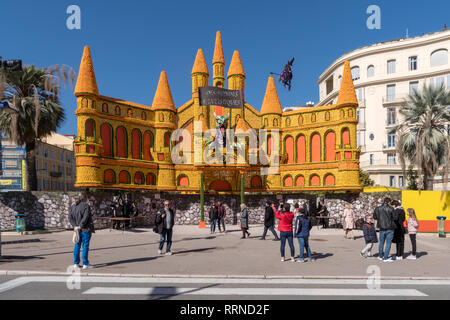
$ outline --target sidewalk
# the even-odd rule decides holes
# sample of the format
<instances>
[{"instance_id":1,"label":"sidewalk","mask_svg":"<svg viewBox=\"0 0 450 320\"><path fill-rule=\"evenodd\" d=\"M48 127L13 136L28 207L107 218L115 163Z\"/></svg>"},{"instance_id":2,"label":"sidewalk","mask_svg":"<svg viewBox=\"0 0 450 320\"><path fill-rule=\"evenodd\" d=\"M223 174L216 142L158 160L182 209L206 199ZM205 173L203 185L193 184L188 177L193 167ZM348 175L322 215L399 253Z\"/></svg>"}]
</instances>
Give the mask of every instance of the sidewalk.
<instances>
[{"instance_id":1,"label":"sidewalk","mask_svg":"<svg viewBox=\"0 0 450 320\"><path fill-rule=\"evenodd\" d=\"M89 275L165 276L182 277L249 277L364 278L368 278L367 268L372 265L380 266L382 278L425 278L430 279L443 278L450 279L450 239L428 234L418 234L418 259L385 263L375 258L364 259L359 256L359 251L365 246L361 231L355 231L356 240L348 240L343 238L344 232L340 229L331 229L319 230L313 226L310 245L316 260L312 263L308 262L304 264L280 261L280 242L272 241L273 235L269 232L265 241L259 240L263 230L262 225L250 225L251 239L240 239L242 234L237 226L227 226L228 233L218 233L211 235L208 228L200 229L196 226L177 226L174 230L172 256L157 255L159 236L150 229L138 229L131 231L99 230L92 237L89 260L96 268L88 270ZM19 271L28 271L48 273L61 273L67 271L67 267L73 264L72 231L65 231L47 234L17 235L2 233L2 241L7 242L21 240L33 240L22 243L14 243L1 246L4 259L0 263L0 273L12 274ZM409 254L411 247L409 236L405 236L405 255ZM295 252L297 257L299 250L298 243L295 238ZM290 258L289 247L286 243L286 259ZM378 246L374 245L373 253L378 253ZM395 253L395 244L392 245L391 254Z\"/></svg>"}]
</instances>

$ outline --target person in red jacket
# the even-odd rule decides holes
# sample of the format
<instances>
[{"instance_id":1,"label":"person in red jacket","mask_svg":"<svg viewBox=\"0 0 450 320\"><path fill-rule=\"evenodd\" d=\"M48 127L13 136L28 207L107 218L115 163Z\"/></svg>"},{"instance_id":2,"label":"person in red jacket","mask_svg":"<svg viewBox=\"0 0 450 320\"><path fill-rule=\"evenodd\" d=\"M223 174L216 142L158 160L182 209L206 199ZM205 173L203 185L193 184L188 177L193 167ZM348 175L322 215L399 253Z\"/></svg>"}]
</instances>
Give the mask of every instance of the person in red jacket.
<instances>
[{"instance_id":1,"label":"person in red jacket","mask_svg":"<svg viewBox=\"0 0 450 320\"><path fill-rule=\"evenodd\" d=\"M280 220L278 227L280 234L281 241L280 245L281 259L282 262L285 261L285 245L287 240L290 248L291 256L291 262L295 262L295 251L293 241L293 230L292 223L294 218L294 214L290 210L290 204L286 204L282 207L276 212L276 218Z\"/></svg>"}]
</instances>

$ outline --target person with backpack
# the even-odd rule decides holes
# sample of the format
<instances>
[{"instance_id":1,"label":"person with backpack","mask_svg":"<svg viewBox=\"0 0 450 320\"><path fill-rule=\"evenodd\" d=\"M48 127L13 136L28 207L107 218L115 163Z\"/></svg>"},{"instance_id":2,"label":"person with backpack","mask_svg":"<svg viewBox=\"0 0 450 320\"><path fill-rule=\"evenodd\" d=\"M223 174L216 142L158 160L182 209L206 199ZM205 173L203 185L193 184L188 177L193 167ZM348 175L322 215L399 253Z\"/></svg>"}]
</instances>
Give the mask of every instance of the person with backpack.
<instances>
[{"instance_id":1,"label":"person with backpack","mask_svg":"<svg viewBox=\"0 0 450 320\"><path fill-rule=\"evenodd\" d=\"M158 254L162 254L162 250L165 242L167 240L166 251L165 255L169 256L172 255L171 249L174 221L175 216L174 211L170 207L170 203L167 199L164 203L164 207L157 212L155 219L155 226L154 231L160 234L160 241L158 250Z\"/></svg>"},{"instance_id":2,"label":"person with backpack","mask_svg":"<svg viewBox=\"0 0 450 320\"><path fill-rule=\"evenodd\" d=\"M411 260L416 260L416 252L417 248L416 241L416 236L419 228L419 224L415 213L415 210L411 208L408 208L407 211L408 218L407 223L407 228L409 236L411 241L412 246L412 250L411 254L405 258Z\"/></svg>"},{"instance_id":3,"label":"person with backpack","mask_svg":"<svg viewBox=\"0 0 450 320\"><path fill-rule=\"evenodd\" d=\"M92 233L95 233L94 225L91 214L89 205L87 203L87 194L82 192L82 195L77 199L75 204L71 207L69 215L69 220L74 228L75 232L78 232L78 242L75 243L74 250L74 267L79 269L80 257L80 251L82 246L82 257L83 269L89 269L93 268L88 259L90 242L91 241Z\"/></svg>"},{"instance_id":4,"label":"person with backpack","mask_svg":"<svg viewBox=\"0 0 450 320\"><path fill-rule=\"evenodd\" d=\"M404 226L405 218L405 212L403 208L397 200L392 200L391 205L394 209L394 220L396 227L394 231L393 243L396 243L396 250L395 261L399 261L403 260L404 250L404 244L405 236L404 238L405 230Z\"/></svg>"},{"instance_id":5,"label":"person with backpack","mask_svg":"<svg viewBox=\"0 0 450 320\"><path fill-rule=\"evenodd\" d=\"M248 232L249 226L248 220L249 222L248 210L245 204L243 202L240 206L241 210L240 215L240 222L243 235L241 238L241 239L245 239L247 234L247 237L250 237L250 233Z\"/></svg>"},{"instance_id":6,"label":"person with backpack","mask_svg":"<svg viewBox=\"0 0 450 320\"><path fill-rule=\"evenodd\" d=\"M291 262L295 262L295 249L293 243L293 229L292 225L294 214L290 210L290 204L286 203L284 206L277 211L275 217L280 220L278 227L280 234L281 241L280 245L281 261L284 262L285 260L285 245L287 240L290 248L291 258Z\"/></svg>"},{"instance_id":7,"label":"person with backpack","mask_svg":"<svg viewBox=\"0 0 450 320\"><path fill-rule=\"evenodd\" d=\"M376 221L377 219L377 225L380 230L380 234L379 249L378 259L384 262L391 262L395 261L391 258L389 258L389 253L390 251L395 228L396 228L394 214L394 209L390 205L391 199L387 197L384 201L382 205L376 208L373 216ZM386 247L384 248L385 243Z\"/></svg>"},{"instance_id":8,"label":"person with backpack","mask_svg":"<svg viewBox=\"0 0 450 320\"><path fill-rule=\"evenodd\" d=\"M363 232L366 246L363 249L360 253L361 257L365 258L370 257L372 257L371 251L374 243L378 243L378 240L373 218L371 215L366 215L365 218L365 222L363 226Z\"/></svg>"},{"instance_id":9,"label":"person with backpack","mask_svg":"<svg viewBox=\"0 0 450 320\"><path fill-rule=\"evenodd\" d=\"M294 235L298 240L300 250L298 262L302 263L305 262L304 255L304 250L306 250L309 262L312 262L316 260L312 257L311 250L309 245L309 241L310 231L312 227L311 220L305 213L305 209L302 207L299 212L300 213L296 218Z\"/></svg>"}]
</instances>

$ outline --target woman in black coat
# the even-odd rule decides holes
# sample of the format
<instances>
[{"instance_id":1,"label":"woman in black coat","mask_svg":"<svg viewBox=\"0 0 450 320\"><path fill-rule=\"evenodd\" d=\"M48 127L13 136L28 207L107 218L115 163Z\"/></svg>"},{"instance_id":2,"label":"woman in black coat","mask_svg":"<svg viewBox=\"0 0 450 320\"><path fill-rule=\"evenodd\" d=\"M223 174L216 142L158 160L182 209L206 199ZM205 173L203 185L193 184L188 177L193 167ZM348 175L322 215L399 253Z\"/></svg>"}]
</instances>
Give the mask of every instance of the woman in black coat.
<instances>
[{"instance_id":1,"label":"woman in black coat","mask_svg":"<svg viewBox=\"0 0 450 320\"><path fill-rule=\"evenodd\" d=\"M392 200L391 204L394 209L394 219L396 227L394 231L393 243L396 243L396 260L402 260L404 252L404 231L405 213L404 208L400 206L400 202L396 200Z\"/></svg>"}]
</instances>

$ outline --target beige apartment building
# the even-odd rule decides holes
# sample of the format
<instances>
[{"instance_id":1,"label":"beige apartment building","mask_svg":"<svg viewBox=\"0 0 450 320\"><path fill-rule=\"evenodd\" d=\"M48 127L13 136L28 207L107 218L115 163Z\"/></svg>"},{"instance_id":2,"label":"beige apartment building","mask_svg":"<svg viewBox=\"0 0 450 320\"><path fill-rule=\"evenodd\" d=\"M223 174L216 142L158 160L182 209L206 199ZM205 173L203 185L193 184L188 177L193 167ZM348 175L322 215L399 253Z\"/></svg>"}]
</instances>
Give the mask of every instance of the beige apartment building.
<instances>
[{"instance_id":1,"label":"beige apartment building","mask_svg":"<svg viewBox=\"0 0 450 320\"><path fill-rule=\"evenodd\" d=\"M359 103L357 114L359 122L357 129L357 143L361 147L360 168L370 174L376 185L401 188L406 188L406 180L403 175L396 150L396 135L388 133L390 129L402 121L399 111L400 106L408 95L415 89L421 89L424 84L439 86L443 84L450 89L450 67L449 60L450 38L450 31L445 28L443 31L432 33L417 37L407 38L384 42L361 48L345 54L332 63L320 76L318 81L320 100L317 106L335 104L338 96L342 71L346 60L350 60L353 80ZM442 189L442 176L436 176L434 187L436 191ZM449 135L450 123L446 131Z\"/></svg>"},{"instance_id":2,"label":"beige apartment building","mask_svg":"<svg viewBox=\"0 0 450 320\"><path fill-rule=\"evenodd\" d=\"M63 135L55 133L43 139L37 144L36 161L36 166L38 182L38 191L69 191L74 190L75 174L76 172L75 167L74 148L73 144L75 137L74 135Z\"/></svg>"}]
</instances>

